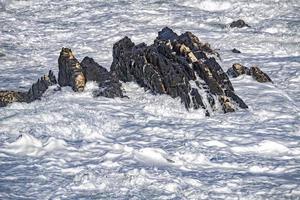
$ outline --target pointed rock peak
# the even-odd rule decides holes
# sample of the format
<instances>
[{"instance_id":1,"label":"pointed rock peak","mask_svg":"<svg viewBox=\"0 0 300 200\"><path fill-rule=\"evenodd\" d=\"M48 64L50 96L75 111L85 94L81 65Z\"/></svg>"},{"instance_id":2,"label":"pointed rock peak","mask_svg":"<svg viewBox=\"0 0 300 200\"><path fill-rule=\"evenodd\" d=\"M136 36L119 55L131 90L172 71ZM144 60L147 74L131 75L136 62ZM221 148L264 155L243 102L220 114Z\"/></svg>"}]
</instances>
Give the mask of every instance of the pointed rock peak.
<instances>
[{"instance_id":1,"label":"pointed rock peak","mask_svg":"<svg viewBox=\"0 0 300 200\"><path fill-rule=\"evenodd\" d=\"M52 85L58 84L57 83L57 81L55 76L52 70L49 70L48 77L51 84Z\"/></svg>"},{"instance_id":2,"label":"pointed rock peak","mask_svg":"<svg viewBox=\"0 0 300 200\"><path fill-rule=\"evenodd\" d=\"M121 44L125 46L131 47L135 46L135 45L129 37L126 36L117 43L115 45Z\"/></svg>"},{"instance_id":3,"label":"pointed rock peak","mask_svg":"<svg viewBox=\"0 0 300 200\"><path fill-rule=\"evenodd\" d=\"M71 49L69 48L65 48L63 47L60 53L60 56L67 57L70 59L74 58L74 56Z\"/></svg>"},{"instance_id":4,"label":"pointed rock peak","mask_svg":"<svg viewBox=\"0 0 300 200\"><path fill-rule=\"evenodd\" d=\"M166 41L168 40L172 41L176 39L178 36L173 30L168 27L164 27L161 31L158 32L158 36L157 39L160 40Z\"/></svg>"},{"instance_id":5,"label":"pointed rock peak","mask_svg":"<svg viewBox=\"0 0 300 200\"><path fill-rule=\"evenodd\" d=\"M71 86L73 90L73 91L80 92L84 90L85 85L86 81L83 72L82 68L80 64L73 54L70 48L62 48L58 61L59 66L58 81L58 82L61 87L66 86Z\"/></svg>"},{"instance_id":6,"label":"pointed rock peak","mask_svg":"<svg viewBox=\"0 0 300 200\"><path fill-rule=\"evenodd\" d=\"M148 46L144 44L135 46L129 50L125 50L121 43L124 43L124 39L118 42L114 46L114 54L111 69L119 79L125 82L135 81L139 85L150 91L154 94L166 94L174 98L179 97L184 105L187 109L193 108L196 109L203 108L207 116L217 109L218 102L221 104L224 112L230 112L235 111L238 107L243 108L247 107L245 103L235 94L231 83L228 77L221 67L213 57L207 57L206 53L210 54L215 52L210 49L210 45L205 43L201 43L197 37L189 31L179 36L167 27L158 33L158 37L152 45Z\"/></svg>"}]
</instances>

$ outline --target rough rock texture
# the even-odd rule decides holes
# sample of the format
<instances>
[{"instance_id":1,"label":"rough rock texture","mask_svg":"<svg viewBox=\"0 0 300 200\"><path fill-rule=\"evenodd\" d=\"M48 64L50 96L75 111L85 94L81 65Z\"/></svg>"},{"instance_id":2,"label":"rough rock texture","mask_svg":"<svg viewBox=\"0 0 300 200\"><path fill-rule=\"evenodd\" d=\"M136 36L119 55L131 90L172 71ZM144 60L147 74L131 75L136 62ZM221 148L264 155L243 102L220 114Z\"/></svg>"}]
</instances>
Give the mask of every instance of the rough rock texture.
<instances>
[{"instance_id":1,"label":"rough rock texture","mask_svg":"<svg viewBox=\"0 0 300 200\"><path fill-rule=\"evenodd\" d=\"M78 61L74 56L71 50L71 49L66 48L62 48L58 61L59 66L58 81L59 85L63 87L64 86L71 86L74 91L76 92L80 92L84 90L85 85L86 81L85 77L83 73L83 69Z\"/></svg>"},{"instance_id":2,"label":"rough rock texture","mask_svg":"<svg viewBox=\"0 0 300 200\"><path fill-rule=\"evenodd\" d=\"M262 71L257 67L256 66L252 67L249 68L242 65L238 63L234 63L232 67L228 69L226 73L230 76L234 78L239 76L243 74L249 75L253 77L256 81L263 83L264 82L272 82L272 81L268 75Z\"/></svg>"},{"instance_id":3,"label":"rough rock texture","mask_svg":"<svg viewBox=\"0 0 300 200\"><path fill-rule=\"evenodd\" d=\"M48 87L57 83L56 79L52 71L50 70L48 74L41 77L37 82L32 85L28 92L8 91L0 91L0 107L3 107L14 102L25 102L29 103L41 98L43 94L48 88Z\"/></svg>"},{"instance_id":4,"label":"rough rock texture","mask_svg":"<svg viewBox=\"0 0 300 200\"><path fill-rule=\"evenodd\" d=\"M25 92L9 91L0 91L0 107L4 107L14 102L26 102L27 97L27 93Z\"/></svg>"},{"instance_id":5,"label":"rough rock texture","mask_svg":"<svg viewBox=\"0 0 300 200\"><path fill-rule=\"evenodd\" d=\"M262 83L265 82L270 82L274 83L273 82L268 75L259 69L259 68L255 66L250 68L250 73L255 80Z\"/></svg>"},{"instance_id":6,"label":"rough rock texture","mask_svg":"<svg viewBox=\"0 0 300 200\"><path fill-rule=\"evenodd\" d=\"M250 72L249 68L246 67L238 63L234 63L236 64L232 64L234 65L226 71L228 72L226 72L229 76L234 78L239 76L243 74L250 75L251 75Z\"/></svg>"},{"instance_id":7,"label":"rough rock texture","mask_svg":"<svg viewBox=\"0 0 300 200\"><path fill-rule=\"evenodd\" d=\"M250 27L249 25L245 23L246 22L240 19L236 21L234 21L231 23L230 24L230 28L237 28Z\"/></svg>"},{"instance_id":8,"label":"rough rock texture","mask_svg":"<svg viewBox=\"0 0 300 200\"><path fill-rule=\"evenodd\" d=\"M174 98L179 97L187 109L192 108L202 108L206 110L206 115L210 115L214 111L221 107L224 112L234 112L238 107L247 108L247 105L235 94L231 83L227 75L222 69L214 57L219 55L206 43L202 43L192 32L187 32L179 36L167 27L159 32L158 36L152 45L148 46L144 43L136 45L127 37L114 44L113 51L113 62L110 70L115 73L119 79L125 82L134 81L142 87L150 90L155 94L167 94Z\"/></svg>"},{"instance_id":9,"label":"rough rock texture","mask_svg":"<svg viewBox=\"0 0 300 200\"><path fill-rule=\"evenodd\" d=\"M98 90L93 91L94 96L102 96L110 98L119 97L123 97L123 93L121 89L121 84L115 74L111 72L108 72L105 68L96 63L92 58L86 57L82 60L81 64L83 71L85 77L87 81L93 81L97 82L99 86Z\"/></svg>"}]
</instances>

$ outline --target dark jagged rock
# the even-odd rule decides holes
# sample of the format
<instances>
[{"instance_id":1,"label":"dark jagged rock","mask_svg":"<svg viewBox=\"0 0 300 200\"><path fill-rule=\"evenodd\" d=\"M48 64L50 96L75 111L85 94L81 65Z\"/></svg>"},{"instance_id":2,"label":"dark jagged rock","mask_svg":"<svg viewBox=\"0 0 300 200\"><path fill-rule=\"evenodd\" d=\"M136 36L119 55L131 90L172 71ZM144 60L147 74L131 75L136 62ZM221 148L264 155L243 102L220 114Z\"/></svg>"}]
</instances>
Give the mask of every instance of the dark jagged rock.
<instances>
[{"instance_id":1,"label":"dark jagged rock","mask_svg":"<svg viewBox=\"0 0 300 200\"><path fill-rule=\"evenodd\" d=\"M211 48L209 44L200 42L198 38L189 31L179 36L170 29L166 27L161 31L152 45L148 46L144 43L136 45L127 37L114 44L113 51L113 62L110 70L115 73L119 79L125 82L134 81L142 87L149 90L154 94L167 94L174 98L179 97L187 109L192 108L202 108L206 110L206 115L211 115L210 111L217 110L217 104L220 104L224 112L230 112L235 111L238 107L247 108L247 105L235 93L232 85L227 75L213 56L218 54Z\"/></svg>"},{"instance_id":2,"label":"dark jagged rock","mask_svg":"<svg viewBox=\"0 0 300 200\"><path fill-rule=\"evenodd\" d=\"M231 52L236 53L240 53L242 52L235 48L231 50L233 51Z\"/></svg>"},{"instance_id":3,"label":"dark jagged rock","mask_svg":"<svg viewBox=\"0 0 300 200\"><path fill-rule=\"evenodd\" d=\"M244 21L240 19L236 21L234 21L230 24L230 28L237 28L250 27L249 25L244 22L246 21Z\"/></svg>"},{"instance_id":4,"label":"dark jagged rock","mask_svg":"<svg viewBox=\"0 0 300 200\"><path fill-rule=\"evenodd\" d=\"M258 67L255 66L250 68L250 73L255 80L262 83L265 82L271 82L273 83L269 76L258 68Z\"/></svg>"},{"instance_id":5,"label":"dark jagged rock","mask_svg":"<svg viewBox=\"0 0 300 200\"><path fill-rule=\"evenodd\" d=\"M82 60L81 64L83 71L87 81L94 81L98 83L99 89L94 91L93 92L94 96L102 96L110 98L119 97L123 97L123 93L121 89L121 84L115 74L111 72L108 72L105 68L96 63L92 58L86 57Z\"/></svg>"},{"instance_id":6,"label":"dark jagged rock","mask_svg":"<svg viewBox=\"0 0 300 200\"><path fill-rule=\"evenodd\" d=\"M54 85L57 83L56 79L52 71L50 70L48 75L45 75L39 79L38 80L37 82L32 85L28 92L10 91L0 91L0 107L3 107L14 102L25 102L30 103L41 98L44 93L48 88L49 86Z\"/></svg>"},{"instance_id":7,"label":"dark jagged rock","mask_svg":"<svg viewBox=\"0 0 300 200\"><path fill-rule=\"evenodd\" d=\"M51 70L50 70L47 76L45 75L40 78L37 82L33 84L31 88L29 90L27 94L27 103L29 103L33 101L41 98L43 94L48 88L50 86L57 84L57 81L55 76Z\"/></svg>"},{"instance_id":8,"label":"dark jagged rock","mask_svg":"<svg viewBox=\"0 0 300 200\"><path fill-rule=\"evenodd\" d=\"M166 41L170 40L171 41L175 40L178 36L174 31L173 33L173 30L167 27L164 28L160 31L158 33L158 37L157 39L162 41Z\"/></svg>"},{"instance_id":9,"label":"dark jagged rock","mask_svg":"<svg viewBox=\"0 0 300 200\"><path fill-rule=\"evenodd\" d=\"M74 56L71 50L71 49L66 48L62 48L58 61L59 66L58 81L59 85L63 87L64 86L71 86L74 91L79 92L83 91L85 86L86 81L84 76L82 67L78 61Z\"/></svg>"},{"instance_id":10,"label":"dark jagged rock","mask_svg":"<svg viewBox=\"0 0 300 200\"><path fill-rule=\"evenodd\" d=\"M5 57L5 54L0 52L0 57Z\"/></svg>"},{"instance_id":11,"label":"dark jagged rock","mask_svg":"<svg viewBox=\"0 0 300 200\"><path fill-rule=\"evenodd\" d=\"M272 82L272 81L268 75L262 71L257 67L256 66L252 67L249 68L242 65L238 63L234 63L236 64L233 64L232 68L230 68L227 70L227 74L232 77L234 78L244 74L252 76L255 80L262 83L263 82Z\"/></svg>"}]
</instances>

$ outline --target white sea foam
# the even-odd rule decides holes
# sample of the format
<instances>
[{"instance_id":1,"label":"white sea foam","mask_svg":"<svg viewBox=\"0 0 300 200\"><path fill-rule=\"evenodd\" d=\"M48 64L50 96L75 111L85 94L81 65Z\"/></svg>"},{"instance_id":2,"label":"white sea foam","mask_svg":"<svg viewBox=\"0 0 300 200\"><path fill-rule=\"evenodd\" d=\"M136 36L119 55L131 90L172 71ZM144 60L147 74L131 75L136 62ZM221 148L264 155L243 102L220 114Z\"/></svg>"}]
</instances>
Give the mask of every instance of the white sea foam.
<instances>
[{"instance_id":1,"label":"white sea foam","mask_svg":"<svg viewBox=\"0 0 300 200\"><path fill-rule=\"evenodd\" d=\"M218 49L222 59L220 63L224 71L237 61L247 66L257 65L271 77L275 84L255 82L250 76L242 76L231 80L236 92L248 105L249 109L227 114L217 113L208 118L201 109L186 111L180 100L164 95L154 95L133 83L122 83L129 99L92 98L92 92L98 85L89 82L84 93L74 93L68 86L57 92L52 86L41 99L30 104L16 103L0 109L0 199L187 199L298 199L300 194L299 172L300 160L300 117L299 113L300 95L299 0L272 1L219 0L156 1L96 1L92 0L82 1L0 1L0 37L0 52L6 55L1 57L0 89L14 89L25 90L42 75L50 69L58 73L57 58L62 47L71 47L79 61L87 55L108 69L112 61L112 48L114 43L126 35L136 43L143 42L152 43L161 27L168 26L177 32L192 31L204 42L209 42L213 48ZM228 23L239 18L244 19L252 28L229 29ZM242 50L241 54L232 54L233 47Z\"/></svg>"}]
</instances>

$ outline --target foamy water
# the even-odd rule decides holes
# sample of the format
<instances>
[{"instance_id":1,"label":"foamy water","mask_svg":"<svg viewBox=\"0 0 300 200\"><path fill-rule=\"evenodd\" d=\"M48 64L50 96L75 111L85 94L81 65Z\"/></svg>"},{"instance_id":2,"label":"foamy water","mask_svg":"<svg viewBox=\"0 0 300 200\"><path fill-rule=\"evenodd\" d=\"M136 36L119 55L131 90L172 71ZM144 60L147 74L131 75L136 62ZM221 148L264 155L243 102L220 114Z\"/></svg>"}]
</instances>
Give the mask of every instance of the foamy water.
<instances>
[{"instance_id":1,"label":"foamy water","mask_svg":"<svg viewBox=\"0 0 300 200\"><path fill-rule=\"evenodd\" d=\"M248 105L250 109L228 114L218 113L211 117L205 117L202 110L186 112L179 99L173 99L166 95L154 96L133 83L122 84L129 99L92 98L92 91L97 85L89 82L84 93L75 93L67 87L55 92L55 86L50 88L41 100L30 104L16 103L0 110L0 199L273 199L300 199L300 118L299 114L300 94L300 5L298 1L219 1L213 0L197 1L193 0L185 1L88 1L0 1L0 49L1 57L0 89L12 89L25 90L42 75L50 69L57 73L59 52L62 47L71 47L79 61L85 56L93 57L97 62L109 69L112 59L112 45L127 34L135 43L144 42L151 44L160 29L167 25L178 33L190 31L219 51L222 59L220 63L225 71L236 61L247 66L257 65L271 77L275 84L255 82L251 77L243 76L231 80L237 93ZM240 18L244 19L252 28L229 29L227 24ZM238 48L243 54L234 54L229 50Z\"/></svg>"}]
</instances>

